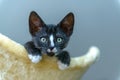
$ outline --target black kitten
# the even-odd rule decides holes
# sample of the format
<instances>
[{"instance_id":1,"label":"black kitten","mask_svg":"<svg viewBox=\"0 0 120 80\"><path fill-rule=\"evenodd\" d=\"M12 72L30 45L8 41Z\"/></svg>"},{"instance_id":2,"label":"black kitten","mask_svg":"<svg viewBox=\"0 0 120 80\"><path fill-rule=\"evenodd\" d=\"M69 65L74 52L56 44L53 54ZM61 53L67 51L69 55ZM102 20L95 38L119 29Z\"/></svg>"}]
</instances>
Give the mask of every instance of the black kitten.
<instances>
[{"instance_id":1,"label":"black kitten","mask_svg":"<svg viewBox=\"0 0 120 80\"><path fill-rule=\"evenodd\" d=\"M25 44L25 48L26 48L28 52L28 56L33 63L38 63L42 58L42 54L47 54L49 56L53 56L55 55L58 59L58 65L60 69L64 69L68 67L70 63L70 57L68 52L66 51L62 51L67 45L71 35L72 35L74 23L74 17L73 13L70 13L65 16L61 22L56 25L48 25L43 22L43 21L36 12L32 11L30 14L29 19L29 29L30 33L32 36L32 41L30 41Z\"/></svg>"}]
</instances>

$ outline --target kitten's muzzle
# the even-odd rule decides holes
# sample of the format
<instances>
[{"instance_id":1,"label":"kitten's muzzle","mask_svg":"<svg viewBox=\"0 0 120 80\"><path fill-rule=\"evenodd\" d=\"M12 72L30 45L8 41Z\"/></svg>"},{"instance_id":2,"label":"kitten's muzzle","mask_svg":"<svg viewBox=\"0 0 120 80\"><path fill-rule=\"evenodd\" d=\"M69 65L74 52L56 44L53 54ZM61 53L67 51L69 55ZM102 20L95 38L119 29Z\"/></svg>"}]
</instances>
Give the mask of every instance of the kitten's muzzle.
<instances>
[{"instance_id":1,"label":"kitten's muzzle","mask_svg":"<svg viewBox=\"0 0 120 80\"><path fill-rule=\"evenodd\" d=\"M50 56L54 56L57 51L58 50L54 47L49 47L51 48L47 49L47 55Z\"/></svg>"},{"instance_id":2,"label":"kitten's muzzle","mask_svg":"<svg viewBox=\"0 0 120 80\"><path fill-rule=\"evenodd\" d=\"M55 47L52 47L48 48L52 51L54 48Z\"/></svg>"},{"instance_id":3,"label":"kitten's muzzle","mask_svg":"<svg viewBox=\"0 0 120 80\"><path fill-rule=\"evenodd\" d=\"M54 56L55 54L56 53L50 52L46 54L49 56Z\"/></svg>"},{"instance_id":4,"label":"kitten's muzzle","mask_svg":"<svg viewBox=\"0 0 120 80\"><path fill-rule=\"evenodd\" d=\"M56 53L57 51L58 50L54 47L49 47L51 48L47 49L47 52L50 53L51 52Z\"/></svg>"}]
</instances>

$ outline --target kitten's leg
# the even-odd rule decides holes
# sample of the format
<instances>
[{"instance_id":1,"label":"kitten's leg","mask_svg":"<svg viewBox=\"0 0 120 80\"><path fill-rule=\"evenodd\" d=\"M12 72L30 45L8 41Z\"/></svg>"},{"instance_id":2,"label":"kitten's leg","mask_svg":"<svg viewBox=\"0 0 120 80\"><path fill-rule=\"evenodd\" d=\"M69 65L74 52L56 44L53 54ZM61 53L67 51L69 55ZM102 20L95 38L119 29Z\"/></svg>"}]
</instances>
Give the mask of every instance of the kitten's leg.
<instances>
[{"instance_id":1,"label":"kitten's leg","mask_svg":"<svg viewBox=\"0 0 120 80\"><path fill-rule=\"evenodd\" d=\"M67 68L68 68L68 67L70 64L70 56L68 52L67 51L63 51L56 56L58 59L58 65L59 69L63 70Z\"/></svg>"},{"instance_id":2,"label":"kitten's leg","mask_svg":"<svg viewBox=\"0 0 120 80\"><path fill-rule=\"evenodd\" d=\"M35 46L31 40L29 43L28 41L25 45L25 47L28 52L28 56L30 60L34 63L38 63L42 58L41 55L41 51L39 49L35 48Z\"/></svg>"}]
</instances>

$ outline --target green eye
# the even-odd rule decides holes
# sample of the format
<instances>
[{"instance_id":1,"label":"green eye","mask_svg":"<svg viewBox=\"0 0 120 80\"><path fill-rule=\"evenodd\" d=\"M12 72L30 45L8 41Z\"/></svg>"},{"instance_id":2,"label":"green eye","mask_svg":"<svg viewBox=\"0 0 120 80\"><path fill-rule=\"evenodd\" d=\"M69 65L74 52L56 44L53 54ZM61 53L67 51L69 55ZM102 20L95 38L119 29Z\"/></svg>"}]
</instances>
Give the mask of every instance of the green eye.
<instances>
[{"instance_id":1,"label":"green eye","mask_svg":"<svg viewBox=\"0 0 120 80\"><path fill-rule=\"evenodd\" d=\"M47 39L43 37L39 39L41 40L40 41L44 43L48 40Z\"/></svg>"},{"instance_id":2,"label":"green eye","mask_svg":"<svg viewBox=\"0 0 120 80\"><path fill-rule=\"evenodd\" d=\"M57 42L60 43L64 40L61 38L57 38Z\"/></svg>"}]
</instances>

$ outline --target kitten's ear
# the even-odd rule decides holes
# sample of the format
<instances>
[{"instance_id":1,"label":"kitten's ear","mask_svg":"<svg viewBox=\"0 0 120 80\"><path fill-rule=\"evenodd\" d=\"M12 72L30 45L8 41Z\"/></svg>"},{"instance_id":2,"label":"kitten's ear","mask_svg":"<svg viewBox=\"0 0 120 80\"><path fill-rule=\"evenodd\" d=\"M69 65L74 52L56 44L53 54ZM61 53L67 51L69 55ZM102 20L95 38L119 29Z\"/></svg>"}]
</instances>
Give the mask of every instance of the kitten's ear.
<instances>
[{"instance_id":1,"label":"kitten's ear","mask_svg":"<svg viewBox=\"0 0 120 80\"><path fill-rule=\"evenodd\" d=\"M72 34L74 25L74 14L70 12L70 13L67 14L59 24L60 29L61 29L68 35L66 36L70 36Z\"/></svg>"},{"instance_id":2,"label":"kitten's ear","mask_svg":"<svg viewBox=\"0 0 120 80\"><path fill-rule=\"evenodd\" d=\"M29 20L29 30L32 36L34 36L36 32L37 32L42 29L42 28L45 24L43 21L35 11L33 11L30 13Z\"/></svg>"}]
</instances>

